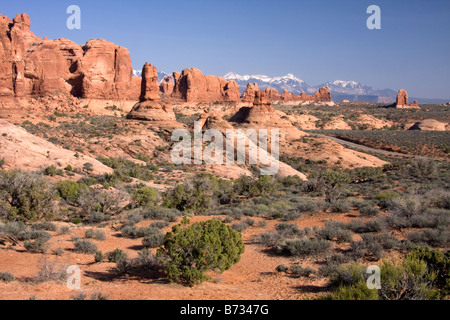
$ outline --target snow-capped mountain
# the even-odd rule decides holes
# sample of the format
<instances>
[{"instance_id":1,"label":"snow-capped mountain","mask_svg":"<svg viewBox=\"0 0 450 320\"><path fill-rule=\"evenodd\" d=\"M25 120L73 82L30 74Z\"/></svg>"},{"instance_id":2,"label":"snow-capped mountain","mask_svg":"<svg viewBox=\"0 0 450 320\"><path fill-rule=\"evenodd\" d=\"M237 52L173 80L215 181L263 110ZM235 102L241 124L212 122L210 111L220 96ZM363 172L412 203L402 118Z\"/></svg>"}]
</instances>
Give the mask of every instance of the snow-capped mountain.
<instances>
[{"instance_id":1,"label":"snow-capped mountain","mask_svg":"<svg viewBox=\"0 0 450 320\"><path fill-rule=\"evenodd\" d=\"M303 90L308 93L314 92L314 89L312 88L301 79L292 74L288 74L284 76L278 77L271 77L264 75L244 75L242 76L236 73L230 72L223 77L228 80L234 80L239 86L242 94L245 90L248 83L257 83L260 90L264 90L269 87L271 87L277 90L282 94L285 89L295 94L301 94Z\"/></svg>"},{"instance_id":2,"label":"snow-capped mountain","mask_svg":"<svg viewBox=\"0 0 450 320\"><path fill-rule=\"evenodd\" d=\"M158 77L157 81L160 82L167 76L171 76L171 75L165 72L161 71L162 72L158 72ZM142 70L133 70L133 76L140 77L142 76Z\"/></svg>"},{"instance_id":3,"label":"snow-capped mountain","mask_svg":"<svg viewBox=\"0 0 450 320\"><path fill-rule=\"evenodd\" d=\"M363 84L353 81L335 80L337 81L327 82L319 86L320 87L324 86L328 86L331 92L343 94L358 95L370 95L387 96L391 96L395 97L397 93L393 90L389 89L380 90L373 87L367 86Z\"/></svg>"},{"instance_id":4,"label":"snow-capped mountain","mask_svg":"<svg viewBox=\"0 0 450 320\"><path fill-rule=\"evenodd\" d=\"M308 84L303 80L291 74L280 77L271 77L264 75L244 75L242 76L236 73L230 72L223 77L228 80L233 80L237 82L242 93L245 89L248 83L257 83L261 91L264 90L268 87L272 87L282 93L285 89L295 94L300 94L304 91L309 94L312 94L321 87L328 86L331 92L333 100L338 101L346 100L355 101L366 101L370 102L393 101L397 94L394 90L388 89L381 90L353 81L336 80L324 83L316 86L312 86Z\"/></svg>"}]
</instances>

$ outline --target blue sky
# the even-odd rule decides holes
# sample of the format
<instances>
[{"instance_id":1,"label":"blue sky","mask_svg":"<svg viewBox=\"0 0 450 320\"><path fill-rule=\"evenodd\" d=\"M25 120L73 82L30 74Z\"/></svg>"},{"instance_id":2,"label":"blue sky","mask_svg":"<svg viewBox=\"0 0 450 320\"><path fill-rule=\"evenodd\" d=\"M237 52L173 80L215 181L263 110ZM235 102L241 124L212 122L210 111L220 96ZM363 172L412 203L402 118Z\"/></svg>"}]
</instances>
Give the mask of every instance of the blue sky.
<instances>
[{"instance_id":1,"label":"blue sky","mask_svg":"<svg viewBox=\"0 0 450 320\"><path fill-rule=\"evenodd\" d=\"M147 61L155 65L158 69L169 73L196 66L206 74L223 75L231 71L241 74L262 74L277 76L292 73L312 85L334 80L354 80L377 88L406 89L410 96L428 98L450 98L450 0L421 1L415 0L304 0L237 0L219 1L215 0L163 1L144 0L36 1L3 1L0 7L0 14L12 17L19 13L26 12L31 16L32 30L36 35L53 39L65 37L81 44L92 38L103 38L130 49L134 68L139 69ZM79 5L82 15L82 30L66 29L67 7L72 4ZM381 8L382 30L370 30L366 27L367 7L374 4Z\"/></svg>"}]
</instances>

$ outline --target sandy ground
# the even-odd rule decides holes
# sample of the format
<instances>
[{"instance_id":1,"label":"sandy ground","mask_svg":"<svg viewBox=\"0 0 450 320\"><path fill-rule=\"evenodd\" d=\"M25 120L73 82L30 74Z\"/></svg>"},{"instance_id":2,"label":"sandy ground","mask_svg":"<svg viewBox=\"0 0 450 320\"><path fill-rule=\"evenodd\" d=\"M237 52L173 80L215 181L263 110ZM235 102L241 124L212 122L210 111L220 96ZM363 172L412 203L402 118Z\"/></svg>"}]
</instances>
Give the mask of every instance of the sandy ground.
<instances>
[{"instance_id":1,"label":"sandy ground","mask_svg":"<svg viewBox=\"0 0 450 320\"><path fill-rule=\"evenodd\" d=\"M275 272L276 267L281 264L288 266L301 261L290 257L283 257L269 253L264 247L253 242L254 236L273 229L278 220L271 220L265 228L250 227L242 233L246 252L241 256L241 261L220 275L213 275L212 280L191 288L168 282L164 275L154 276L118 276L114 271L115 264L107 262L94 263L94 255L74 253L71 238L74 234L83 237L85 231L91 227L74 227L69 234L63 235L53 232L50 249L62 248L66 251L62 256L48 255L50 261L57 259L59 266L78 265L82 272L81 289L89 298L91 294L100 292L115 300L235 300L295 300L315 297L325 291L326 280L313 275L308 278L293 277L287 274ZM68 290L66 282L36 282L36 277L42 265L43 254L34 254L26 252L23 246L0 250L0 271L8 271L15 275L16 280L10 283L0 282L0 300L24 300L28 299L63 300L71 299L78 291ZM117 248L124 250L131 257L135 257L142 247L141 243L142 239L129 239L121 237L119 232L107 227L103 229L107 235L107 241L91 240L98 244L98 249L104 252L112 251ZM317 226L321 227L330 216L324 214L311 217L303 217L295 222L300 228ZM353 218L349 215L332 215L333 219L345 222ZM319 267L316 262L305 260L303 266ZM193 217L191 223L212 218L210 217ZM139 226L146 226L153 221L140 222ZM162 231L170 231L169 226Z\"/></svg>"}]
</instances>

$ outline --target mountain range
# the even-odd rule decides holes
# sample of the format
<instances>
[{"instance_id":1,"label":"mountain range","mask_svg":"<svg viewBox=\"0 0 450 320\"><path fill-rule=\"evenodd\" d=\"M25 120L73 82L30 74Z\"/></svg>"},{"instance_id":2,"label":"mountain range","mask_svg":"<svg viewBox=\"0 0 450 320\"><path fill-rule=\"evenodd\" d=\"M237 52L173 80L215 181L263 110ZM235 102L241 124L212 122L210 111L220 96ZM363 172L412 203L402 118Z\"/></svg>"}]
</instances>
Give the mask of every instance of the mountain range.
<instances>
[{"instance_id":1,"label":"mountain range","mask_svg":"<svg viewBox=\"0 0 450 320\"><path fill-rule=\"evenodd\" d=\"M345 100L353 102L394 103L399 90L387 89L379 89L351 80L347 81L341 80L330 81L314 86L308 84L308 83L292 74L288 74L284 76L271 77L264 75L241 75L231 72L223 76L227 80L234 80L239 86L241 94L245 91L248 83L257 83L260 90L264 90L269 87L273 88L282 93L286 90L294 94L299 95L304 91L308 94L312 94L321 87L328 86L334 101L339 102ZM439 104L449 102L441 99L418 98L410 97L411 101L417 100L420 103ZM164 78L171 75L162 71L158 73L158 82L161 82ZM133 70L133 75L140 77L142 72L139 70Z\"/></svg>"}]
</instances>

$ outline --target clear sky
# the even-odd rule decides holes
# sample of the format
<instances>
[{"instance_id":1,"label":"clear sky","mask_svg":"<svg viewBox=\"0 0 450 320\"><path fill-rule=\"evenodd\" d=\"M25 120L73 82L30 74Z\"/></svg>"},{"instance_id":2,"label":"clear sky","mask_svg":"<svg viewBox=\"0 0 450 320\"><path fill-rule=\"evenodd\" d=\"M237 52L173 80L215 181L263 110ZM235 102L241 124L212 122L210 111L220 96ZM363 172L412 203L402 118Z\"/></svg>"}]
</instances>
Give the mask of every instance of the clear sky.
<instances>
[{"instance_id":1,"label":"clear sky","mask_svg":"<svg viewBox=\"0 0 450 320\"><path fill-rule=\"evenodd\" d=\"M92 38L103 38L130 49L134 69L140 69L147 60L159 69L168 73L195 66L206 74L223 75L229 72L241 74L264 74L270 76L279 76L291 73L313 85L335 80L354 80L377 88L406 89L409 95L414 97L450 99L450 0L419 1L415 0L232 0L223 1L213 0L158 1L148 0L69 0L21 0L9 1L1 0L0 14L12 17L19 13L26 12L31 16L32 30L36 35L53 39L64 37L81 44ZM67 7L74 4L81 8L81 30L70 30L66 27ZM381 8L381 30L370 30L366 27L367 7L374 4Z\"/></svg>"}]
</instances>

